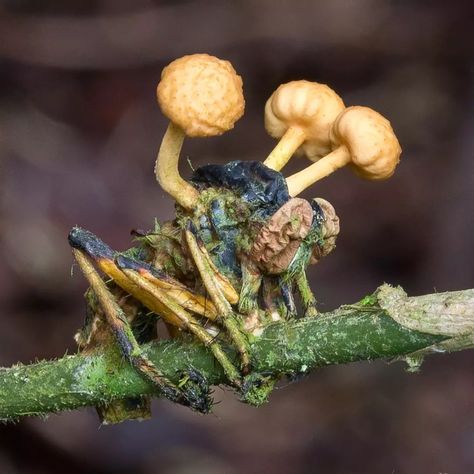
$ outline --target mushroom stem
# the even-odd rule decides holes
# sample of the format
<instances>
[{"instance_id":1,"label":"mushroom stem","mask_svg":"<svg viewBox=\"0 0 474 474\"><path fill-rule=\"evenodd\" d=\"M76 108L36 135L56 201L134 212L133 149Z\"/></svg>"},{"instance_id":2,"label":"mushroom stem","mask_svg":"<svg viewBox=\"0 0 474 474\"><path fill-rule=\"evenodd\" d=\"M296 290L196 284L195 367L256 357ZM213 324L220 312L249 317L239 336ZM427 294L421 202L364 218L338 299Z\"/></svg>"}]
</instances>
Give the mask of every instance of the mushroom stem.
<instances>
[{"instance_id":1,"label":"mushroom stem","mask_svg":"<svg viewBox=\"0 0 474 474\"><path fill-rule=\"evenodd\" d=\"M294 197L298 195L308 187L315 183L317 181L329 175L338 169L343 167L351 161L351 156L349 150L345 145L341 145L330 153L305 169L286 178L288 189L290 196Z\"/></svg>"},{"instance_id":2,"label":"mushroom stem","mask_svg":"<svg viewBox=\"0 0 474 474\"><path fill-rule=\"evenodd\" d=\"M190 184L181 177L178 170L178 164L180 153L185 135L184 131L174 123L170 122L163 138L158 154L155 165L155 172L156 178L161 187L176 200L176 202L186 209L191 209L196 206L196 202L199 198L199 192Z\"/></svg>"},{"instance_id":3,"label":"mushroom stem","mask_svg":"<svg viewBox=\"0 0 474 474\"><path fill-rule=\"evenodd\" d=\"M264 162L266 166L279 172L287 163L296 151L306 139L306 134L300 127L289 127L276 146L268 156Z\"/></svg>"}]
</instances>

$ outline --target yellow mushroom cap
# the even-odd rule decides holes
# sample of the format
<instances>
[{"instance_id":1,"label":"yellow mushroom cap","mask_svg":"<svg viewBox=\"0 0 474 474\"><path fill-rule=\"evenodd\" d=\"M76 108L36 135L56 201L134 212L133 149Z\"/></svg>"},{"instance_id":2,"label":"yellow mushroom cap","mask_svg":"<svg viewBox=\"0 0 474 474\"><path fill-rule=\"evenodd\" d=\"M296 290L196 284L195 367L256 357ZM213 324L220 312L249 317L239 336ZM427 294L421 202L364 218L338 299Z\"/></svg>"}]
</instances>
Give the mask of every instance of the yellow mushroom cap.
<instances>
[{"instance_id":1,"label":"yellow mushroom cap","mask_svg":"<svg viewBox=\"0 0 474 474\"><path fill-rule=\"evenodd\" d=\"M304 132L306 140L300 148L311 159L316 159L328 153L331 149L329 138L329 130L333 122L345 106L341 98L328 85L302 80L289 82L280 86L267 101L265 107L265 128L272 137L279 138L283 136L289 127L299 128Z\"/></svg>"},{"instance_id":2,"label":"yellow mushroom cap","mask_svg":"<svg viewBox=\"0 0 474 474\"><path fill-rule=\"evenodd\" d=\"M351 156L351 165L356 174L363 178L371 180L381 180L386 179L393 175L396 166L399 162L401 152L401 148L389 121L379 113L367 107L359 106L354 106L348 108L339 115L330 130L330 138L333 144L333 149L343 144L347 147Z\"/></svg>"},{"instance_id":3,"label":"yellow mushroom cap","mask_svg":"<svg viewBox=\"0 0 474 474\"><path fill-rule=\"evenodd\" d=\"M163 114L183 130L189 136L200 137L220 135L233 128L236 121L243 115L245 103L242 88L242 79L235 71L230 62L205 54L195 54L182 57L172 62L163 69L160 82L157 88L157 99Z\"/></svg>"}]
</instances>

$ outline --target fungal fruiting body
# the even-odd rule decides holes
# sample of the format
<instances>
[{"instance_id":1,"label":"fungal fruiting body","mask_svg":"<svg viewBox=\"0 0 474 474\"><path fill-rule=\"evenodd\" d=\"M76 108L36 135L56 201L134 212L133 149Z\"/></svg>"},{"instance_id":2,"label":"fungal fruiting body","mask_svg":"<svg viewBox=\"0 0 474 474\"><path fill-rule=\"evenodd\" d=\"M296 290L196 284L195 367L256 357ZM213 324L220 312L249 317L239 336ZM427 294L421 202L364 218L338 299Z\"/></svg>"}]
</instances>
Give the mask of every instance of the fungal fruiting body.
<instances>
[{"instance_id":1,"label":"fungal fruiting body","mask_svg":"<svg viewBox=\"0 0 474 474\"><path fill-rule=\"evenodd\" d=\"M184 137L206 137L220 135L233 128L236 121L243 115L245 104L242 88L242 80L229 62L206 54L196 54L182 57L174 61L164 68L157 90L157 99L162 112L170 121L157 157L155 168L156 177L163 189L185 208L191 208L196 204L197 194L190 184L181 178L178 169L179 156Z\"/></svg>"},{"instance_id":2,"label":"fungal fruiting body","mask_svg":"<svg viewBox=\"0 0 474 474\"><path fill-rule=\"evenodd\" d=\"M291 176L287 180L288 187L292 196L296 196L306 188L340 168L349 164L357 175L367 180L384 180L392 176L400 160L401 148L389 121L377 112L367 107L354 106L346 109L337 116L329 131L329 136L333 150L325 156L319 159L315 163L304 170Z\"/></svg>"},{"instance_id":3,"label":"fungal fruiting body","mask_svg":"<svg viewBox=\"0 0 474 474\"><path fill-rule=\"evenodd\" d=\"M300 80L280 85L267 101L265 107L264 119L266 131L273 137L281 139L278 144L263 163L274 170L281 170L298 149L304 154L313 157L325 156L331 149L331 145L329 137L329 129L340 112L344 110L344 103L334 90L324 84Z\"/></svg>"}]
</instances>

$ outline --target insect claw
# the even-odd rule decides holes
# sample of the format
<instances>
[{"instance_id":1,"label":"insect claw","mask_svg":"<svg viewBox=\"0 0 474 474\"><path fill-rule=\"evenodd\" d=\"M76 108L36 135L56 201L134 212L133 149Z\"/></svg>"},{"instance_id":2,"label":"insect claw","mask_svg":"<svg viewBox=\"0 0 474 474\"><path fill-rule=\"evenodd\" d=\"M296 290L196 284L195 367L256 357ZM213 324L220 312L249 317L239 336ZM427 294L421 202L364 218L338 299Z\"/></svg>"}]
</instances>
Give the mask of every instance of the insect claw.
<instances>
[{"instance_id":1,"label":"insect claw","mask_svg":"<svg viewBox=\"0 0 474 474\"><path fill-rule=\"evenodd\" d=\"M91 232L79 227L74 227L70 232L68 236L68 240L71 247L82 251L95 260L102 258L113 259L116 253L106 244Z\"/></svg>"},{"instance_id":2,"label":"insect claw","mask_svg":"<svg viewBox=\"0 0 474 474\"><path fill-rule=\"evenodd\" d=\"M267 377L256 372L245 377L242 389L242 398L241 400L254 406L258 406L266 402L270 393L272 392L276 381L273 377Z\"/></svg>"},{"instance_id":3,"label":"insect claw","mask_svg":"<svg viewBox=\"0 0 474 474\"><path fill-rule=\"evenodd\" d=\"M212 407L213 403L211 396L211 392L209 384L207 380L200 372L193 368L191 368L182 375L188 379L181 388L184 396L192 409L205 414L209 413Z\"/></svg>"}]
</instances>

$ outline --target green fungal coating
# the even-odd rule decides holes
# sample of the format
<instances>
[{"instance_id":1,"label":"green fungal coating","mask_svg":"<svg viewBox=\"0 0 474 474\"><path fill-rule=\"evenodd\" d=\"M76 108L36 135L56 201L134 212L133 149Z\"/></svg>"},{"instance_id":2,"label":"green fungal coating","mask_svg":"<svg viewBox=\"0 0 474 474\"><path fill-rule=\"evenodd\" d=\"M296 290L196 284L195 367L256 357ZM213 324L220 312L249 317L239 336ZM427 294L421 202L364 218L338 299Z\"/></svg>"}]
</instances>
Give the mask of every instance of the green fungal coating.
<instances>
[{"instance_id":1,"label":"green fungal coating","mask_svg":"<svg viewBox=\"0 0 474 474\"><path fill-rule=\"evenodd\" d=\"M361 360L371 360L381 358L391 358L416 351L418 347L427 347L446 339L441 336L435 336L405 329L382 311L363 311L351 310L337 315L325 315L314 318L306 318L286 323L284 332L279 324L271 325L264 333L258 343L253 346L253 355L259 362L259 370L265 373L279 371L283 374L305 372L317 367L351 362Z\"/></svg>"},{"instance_id":2,"label":"green fungal coating","mask_svg":"<svg viewBox=\"0 0 474 474\"><path fill-rule=\"evenodd\" d=\"M252 375L270 383L251 384L245 401L258 405L266 400L274 382L270 379L286 374L291 375L308 372L318 367L355 361L406 356L414 352L425 350L448 339L442 335L433 335L408 329L399 324L377 305L370 306L352 305L320 316L271 324L261 336L251 340ZM30 415L41 415L88 406L101 406L114 400L136 398L153 394L153 386L139 376L133 368L113 349L104 354L67 356L55 361L41 362L27 366L20 365L7 369L0 369L0 419L11 420ZM165 375L178 384L188 369L196 369L213 385L226 383L224 373L207 348L186 338L181 340L155 342L142 346L145 355L162 370ZM235 359L235 353L228 347L228 354Z\"/></svg>"}]
</instances>

